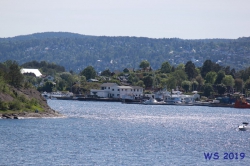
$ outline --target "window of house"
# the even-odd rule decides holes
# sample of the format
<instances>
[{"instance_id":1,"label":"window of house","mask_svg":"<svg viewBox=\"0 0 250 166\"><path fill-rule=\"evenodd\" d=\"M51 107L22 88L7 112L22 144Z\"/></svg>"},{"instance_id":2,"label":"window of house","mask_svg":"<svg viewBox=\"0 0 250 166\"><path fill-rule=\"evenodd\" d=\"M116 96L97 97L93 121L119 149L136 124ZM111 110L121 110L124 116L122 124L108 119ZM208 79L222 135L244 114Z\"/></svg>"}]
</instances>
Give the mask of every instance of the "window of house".
<instances>
[{"instance_id":1,"label":"window of house","mask_svg":"<svg viewBox=\"0 0 250 166\"><path fill-rule=\"evenodd\" d=\"M120 91L120 89L118 89L116 90Z\"/></svg>"},{"instance_id":2,"label":"window of house","mask_svg":"<svg viewBox=\"0 0 250 166\"><path fill-rule=\"evenodd\" d=\"M127 91L127 89L124 90Z\"/></svg>"},{"instance_id":3,"label":"window of house","mask_svg":"<svg viewBox=\"0 0 250 166\"><path fill-rule=\"evenodd\" d=\"M114 91L114 89L111 90Z\"/></svg>"},{"instance_id":4,"label":"window of house","mask_svg":"<svg viewBox=\"0 0 250 166\"><path fill-rule=\"evenodd\" d=\"M116 95L119 96L119 94Z\"/></svg>"},{"instance_id":5,"label":"window of house","mask_svg":"<svg viewBox=\"0 0 250 166\"><path fill-rule=\"evenodd\" d=\"M110 89L110 87L107 88Z\"/></svg>"}]
</instances>

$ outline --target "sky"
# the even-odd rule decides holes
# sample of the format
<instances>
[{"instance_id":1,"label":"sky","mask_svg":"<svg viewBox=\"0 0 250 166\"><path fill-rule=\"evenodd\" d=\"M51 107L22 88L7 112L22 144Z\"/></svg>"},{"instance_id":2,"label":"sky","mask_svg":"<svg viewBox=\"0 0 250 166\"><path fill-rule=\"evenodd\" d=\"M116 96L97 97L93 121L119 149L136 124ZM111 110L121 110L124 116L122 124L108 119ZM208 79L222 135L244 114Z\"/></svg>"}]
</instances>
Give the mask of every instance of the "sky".
<instances>
[{"instance_id":1,"label":"sky","mask_svg":"<svg viewBox=\"0 0 250 166\"><path fill-rule=\"evenodd\" d=\"M69 32L97 36L130 36L156 38L170 38L193 39L208 39L215 38L236 39L240 37L250 37L250 0L0 0L0 38L17 36L43 32Z\"/></svg>"}]
</instances>

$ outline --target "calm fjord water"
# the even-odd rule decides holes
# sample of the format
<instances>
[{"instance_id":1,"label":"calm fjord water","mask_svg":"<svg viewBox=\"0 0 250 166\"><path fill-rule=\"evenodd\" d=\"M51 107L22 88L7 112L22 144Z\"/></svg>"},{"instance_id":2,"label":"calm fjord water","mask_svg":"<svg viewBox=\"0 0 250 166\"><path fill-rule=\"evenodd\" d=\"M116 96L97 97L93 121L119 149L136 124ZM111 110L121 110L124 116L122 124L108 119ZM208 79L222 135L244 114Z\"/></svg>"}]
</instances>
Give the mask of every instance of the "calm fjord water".
<instances>
[{"instance_id":1,"label":"calm fjord water","mask_svg":"<svg viewBox=\"0 0 250 166\"><path fill-rule=\"evenodd\" d=\"M48 104L54 109L67 116L66 118L31 119L13 120L0 120L0 153L0 165L249 165L250 161L250 131L238 131L237 126L244 121L250 122L250 109L244 109L203 107L195 106L180 106L154 105L156 106L100 102L69 101L57 100L48 100ZM205 158L208 153L213 156Z\"/></svg>"}]
</instances>

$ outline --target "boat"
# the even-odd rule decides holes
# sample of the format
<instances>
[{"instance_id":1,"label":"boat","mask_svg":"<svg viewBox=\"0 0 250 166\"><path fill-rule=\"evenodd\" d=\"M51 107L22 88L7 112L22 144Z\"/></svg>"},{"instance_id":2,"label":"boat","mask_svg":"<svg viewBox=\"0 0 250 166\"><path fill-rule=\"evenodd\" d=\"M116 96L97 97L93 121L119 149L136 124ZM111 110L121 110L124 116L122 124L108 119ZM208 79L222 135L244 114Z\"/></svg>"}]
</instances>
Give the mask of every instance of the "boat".
<instances>
[{"instance_id":1,"label":"boat","mask_svg":"<svg viewBox=\"0 0 250 166\"><path fill-rule=\"evenodd\" d=\"M144 102L143 103L143 104L148 105L166 105L166 102L162 101L159 102L155 99L151 97L151 98L147 100Z\"/></svg>"},{"instance_id":2,"label":"boat","mask_svg":"<svg viewBox=\"0 0 250 166\"><path fill-rule=\"evenodd\" d=\"M121 99L121 102L124 104L142 104L142 100L140 99Z\"/></svg>"},{"instance_id":3,"label":"boat","mask_svg":"<svg viewBox=\"0 0 250 166\"><path fill-rule=\"evenodd\" d=\"M225 102L222 100L221 99L223 98L216 98L216 99L212 101L209 105L209 107L226 107L233 108L234 106L234 104L230 102Z\"/></svg>"},{"instance_id":4,"label":"boat","mask_svg":"<svg viewBox=\"0 0 250 166\"><path fill-rule=\"evenodd\" d=\"M247 102L245 98L241 97L239 98L235 101L234 108L250 108L250 103Z\"/></svg>"},{"instance_id":5,"label":"boat","mask_svg":"<svg viewBox=\"0 0 250 166\"><path fill-rule=\"evenodd\" d=\"M123 97L120 99L123 104L142 104L142 101L143 99L139 97L136 97L132 94L126 94L121 96Z\"/></svg>"},{"instance_id":6,"label":"boat","mask_svg":"<svg viewBox=\"0 0 250 166\"><path fill-rule=\"evenodd\" d=\"M179 105L184 106L184 105L188 106L193 105L194 101L193 102L193 97L188 95L172 95L171 97L167 97L165 100L166 104L171 105Z\"/></svg>"},{"instance_id":7,"label":"boat","mask_svg":"<svg viewBox=\"0 0 250 166\"><path fill-rule=\"evenodd\" d=\"M181 103L181 98L179 97L169 97L165 99L165 102L169 105L173 105L179 103Z\"/></svg>"},{"instance_id":8,"label":"boat","mask_svg":"<svg viewBox=\"0 0 250 166\"><path fill-rule=\"evenodd\" d=\"M248 127L246 126L250 123L244 122L243 121L242 125L238 126L238 129L241 131L246 131Z\"/></svg>"},{"instance_id":9,"label":"boat","mask_svg":"<svg viewBox=\"0 0 250 166\"><path fill-rule=\"evenodd\" d=\"M71 100L73 97L73 93L71 92L61 92L57 91L59 92L53 92L49 93L47 92L43 92L41 95L47 100L49 99L54 100L58 99L63 100Z\"/></svg>"},{"instance_id":10,"label":"boat","mask_svg":"<svg viewBox=\"0 0 250 166\"><path fill-rule=\"evenodd\" d=\"M211 102L199 101L195 101L193 104L193 105L198 106L208 106L212 103Z\"/></svg>"}]
</instances>

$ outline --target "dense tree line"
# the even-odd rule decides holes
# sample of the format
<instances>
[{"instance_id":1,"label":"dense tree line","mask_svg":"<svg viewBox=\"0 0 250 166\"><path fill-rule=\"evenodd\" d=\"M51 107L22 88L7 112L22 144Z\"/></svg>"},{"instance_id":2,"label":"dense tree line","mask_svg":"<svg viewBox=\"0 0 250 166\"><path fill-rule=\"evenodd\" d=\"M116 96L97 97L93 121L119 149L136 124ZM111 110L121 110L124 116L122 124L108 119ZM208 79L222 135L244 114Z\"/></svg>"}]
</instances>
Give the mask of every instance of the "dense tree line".
<instances>
[{"instance_id":1,"label":"dense tree line","mask_svg":"<svg viewBox=\"0 0 250 166\"><path fill-rule=\"evenodd\" d=\"M1 82L12 85L13 86L17 88L21 87L23 85L24 81L24 77L21 73L20 70L21 68L16 61L11 61L9 60L3 63L0 63L0 76Z\"/></svg>"},{"instance_id":2,"label":"dense tree line","mask_svg":"<svg viewBox=\"0 0 250 166\"><path fill-rule=\"evenodd\" d=\"M140 69L134 70L126 68L121 72L116 73L110 69L106 69L99 73L95 69L93 66L89 66L78 73L70 72L66 72L63 67L52 63L44 62L39 62L33 61L19 66L17 62L10 60L0 64L0 83L3 85L8 84L16 88L23 87L28 87L32 85L36 86L41 91L45 91L49 92L54 91L70 91L77 93L88 94L91 88L98 89L101 83L108 82L114 82L120 85L127 84L144 87L146 91L152 91L166 88L169 90L178 88L184 92L189 93L193 91L198 91L207 97L216 94L221 95L226 93L241 92L247 93L250 89L250 67L246 68L247 69L237 71L229 66L224 67L210 60L206 60L201 67L197 67L192 61L188 61L187 63L176 66L171 65L168 61L162 63L158 70L153 70L149 62L143 59L139 65ZM49 75L53 73L54 80L47 80L47 78L36 78L32 76L22 75L19 70L24 66L35 68L39 67L44 76ZM97 83L86 82L90 79L96 79L100 81Z\"/></svg>"},{"instance_id":3,"label":"dense tree line","mask_svg":"<svg viewBox=\"0 0 250 166\"><path fill-rule=\"evenodd\" d=\"M170 65L167 61L162 63L161 68L157 70L144 70L150 67L150 62L143 60L140 64L140 70L128 70L126 67L121 74L114 75L108 70L103 71L102 73L110 73L105 76L113 77L113 81L119 76L124 76L129 75L127 78L129 84L137 86L141 86L150 91L158 89L162 89L166 88L169 90L178 88L184 92L189 93L193 91L199 91L203 95L208 97L216 95L222 95L226 93L230 93L239 92L248 94L248 92L250 89L250 67L243 70L237 71L229 66L224 67L210 60L206 60L201 67L196 67L192 61L188 61L185 65L181 64L176 67ZM89 67L85 69L85 72L88 68L88 74L96 72L93 67ZM97 74L94 78L101 79ZM82 76L88 76L82 72ZM118 82L118 84L122 84L122 82Z\"/></svg>"},{"instance_id":4,"label":"dense tree line","mask_svg":"<svg viewBox=\"0 0 250 166\"><path fill-rule=\"evenodd\" d=\"M49 63L45 61L37 62L39 61L33 61L31 62L27 62L21 65L21 67L26 68L33 68L37 69L37 68L41 70L43 72L49 74L53 74L57 72L65 72L65 68L64 67L53 63Z\"/></svg>"}]
</instances>

